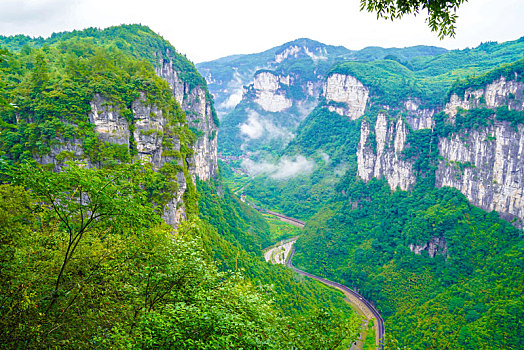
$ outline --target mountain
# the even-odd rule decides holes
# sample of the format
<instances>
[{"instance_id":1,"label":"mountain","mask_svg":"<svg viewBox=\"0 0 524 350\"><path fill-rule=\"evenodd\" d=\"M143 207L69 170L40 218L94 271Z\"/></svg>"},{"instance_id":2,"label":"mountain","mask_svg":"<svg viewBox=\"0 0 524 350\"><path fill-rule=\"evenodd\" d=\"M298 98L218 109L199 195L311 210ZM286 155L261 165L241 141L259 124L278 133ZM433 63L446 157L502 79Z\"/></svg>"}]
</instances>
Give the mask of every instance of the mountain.
<instances>
[{"instance_id":1,"label":"mountain","mask_svg":"<svg viewBox=\"0 0 524 350\"><path fill-rule=\"evenodd\" d=\"M2 345L9 348L234 348L315 348L328 348L354 341L361 320L336 293L296 276L284 267L271 266L262 259L261 247L269 244L270 227L260 214L237 199L223 182L217 163L217 117L205 81L190 62L170 44L144 25L125 25L110 28L58 33L46 39L23 36L0 37L0 316Z\"/></svg>"},{"instance_id":2,"label":"mountain","mask_svg":"<svg viewBox=\"0 0 524 350\"><path fill-rule=\"evenodd\" d=\"M523 173L524 90L523 65L524 42L523 38L505 43L485 43L473 49L457 50L433 57L419 57L403 63L391 59L366 62L347 61L334 66L326 77L320 102L298 127L295 136L271 168L267 164L255 163L251 167L264 165L266 169L242 189L248 199L268 208L307 220L304 233L297 241L294 264L308 271L356 288L366 297L375 302L385 321L388 346L410 349L431 348L447 349L502 348L520 348L524 341L518 324L523 302L519 287L522 283L522 238L524 178ZM274 169L279 167L296 170L283 180Z\"/></svg>"},{"instance_id":3,"label":"mountain","mask_svg":"<svg viewBox=\"0 0 524 350\"><path fill-rule=\"evenodd\" d=\"M232 110L241 100L243 91L243 87L251 83L256 72L260 70L278 70L282 65L283 61L293 62L295 60L301 61L306 60L328 60L333 61L334 58L349 54L351 51L343 47L327 45L321 43L310 39L302 38L265 51L260 53L253 54L229 56L212 61L197 64L196 66L199 71L206 79L209 88L215 99L219 115L222 117Z\"/></svg>"},{"instance_id":4,"label":"mountain","mask_svg":"<svg viewBox=\"0 0 524 350\"><path fill-rule=\"evenodd\" d=\"M393 48L387 49L371 47L358 51L351 51L341 47L327 45L308 39L299 39L257 54L232 56L214 61L198 64L197 68L206 78L209 87L216 100L218 112L222 120L222 125L219 136L220 152L225 155L239 156L251 153L261 153L258 157L277 152L294 138L294 130L303 119L310 113L318 102L326 75L335 63L351 60L368 61L386 57L399 60L447 52L443 49L422 46L400 49Z\"/></svg>"},{"instance_id":5,"label":"mountain","mask_svg":"<svg viewBox=\"0 0 524 350\"><path fill-rule=\"evenodd\" d=\"M408 128L417 129L431 128L434 115L444 110L451 97L453 91L495 68L522 59L523 39L499 44L485 43L474 49L459 50L435 57L418 58L413 60L412 69L393 60L380 60L369 62L350 61L341 63L332 68L325 81L320 102L313 111L296 129L296 136L281 153L281 158L293 161L296 176L288 176L285 181L281 181L271 167L260 162L251 163L244 161L244 165L256 169L263 175L246 188L246 194L250 194L264 205L304 219L312 215L328 197L333 196L338 178L349 170L357 172L357 146L360 140L360 125L364 119L375 123L377 114L382 113L392 116L401 116ZM373 144L375 138L369 138L368 143ZM273 165L284 164L276 160ZM304 181L304 186L298 185Z\"/></svg>"}]
</instances>

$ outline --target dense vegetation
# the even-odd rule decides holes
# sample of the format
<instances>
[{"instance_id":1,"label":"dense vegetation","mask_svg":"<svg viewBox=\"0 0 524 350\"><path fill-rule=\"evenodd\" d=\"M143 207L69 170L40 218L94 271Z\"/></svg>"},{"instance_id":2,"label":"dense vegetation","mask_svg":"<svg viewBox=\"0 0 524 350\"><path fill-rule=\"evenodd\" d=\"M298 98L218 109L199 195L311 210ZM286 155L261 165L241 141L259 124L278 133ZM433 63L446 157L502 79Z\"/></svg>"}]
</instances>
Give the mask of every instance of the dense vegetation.
<instances>
[{"instance_id":1,"label":"dense vegetation","mask_svg":"<svg viewBox=\"0 0 524 350\"><path fill-rule=\"evenodd\" d=\"M524 282L520 267L522 263L522 248L521 232L498 218L497 213L487 213L470 205L457 190L421 187L410 193L401 191L392 193L384 181L372 180L367 184L347 178L338 185L346 194L325 207L307 225L304 234L298 242L294 263L304 269L351 286L357 286L363 295L375 301L386 320L389 336L395 340L389 344L408 345L411 349L428 348L442 349L469 348L520 348L524 341L520 328L522 297L519 286ZM423 246L434 237L445 240L446 244L438 248L435 257L431 258L425 250L418 256L408 248L410 244Z\"/></svg>"},{"instance_id":2,"label":"dense vegetation","mask_svg":"<svg viewBox=\"0 0 524 350\"><path fill-rule=\"evenodd\" d=\"M88 114L91 110L90 104L96 93L111 101L112 106L127 120L131 131L134 124L132 104L140 98L140 93L145 94L145 103L152 103L160 108L172 127L170 132L182 140L182 151L187 154L189 150L188 145L195 136L187 127L178 126L185 121L185 116L180 107L175 101L170 89L166 82L156 76L152 66L146 62L133 59L114 47L98 47L90 40L70 39L53 46L47 46L41 49L25 49L16 54L10 54L8 62L4 63L5 88L2 95L11 104L1 107L1 125L2 135L0 146L2 152L15 162L44 156L66 143L78 143L91 163L97 164L115 161L129 161L131 156L136 154L136 146L131 139L128 150L125 145L109 144L98 139L90 122ZM73 152L63 151L58 160L65 160L73 156Z\"/></svg>"},{"instance_id":3,"label":"dense vegetation","mask_svg":"<svg viewBox=\"0 0 524 350\"><path fill-rule=\"evenodd\" d=\"M254 199L256 203L268 209L272 209L294 217L305 219L310 217L320 209L325 201L331 198L335 194L334 187L339 178L352 167L355 172L356 152L359 139L360 122L350 120L324 108L316 108L297 129L297 137L290 142L283 155L301 154L315 161L315 168L311 174L300 174L286 181L282 181L261 175L253 179L245 188L243 192Z\"/></svg>"},{"instance_id":4,"label":"dense vegetation","mask_svg":"<svg viewBox=\"0 0 524 350\"><path fill-rule=\"evenodd\" d=\"M406 60L420 56L430 56L446 52L446 50L433 47L419 46L401 49L369 47L359 51L350 51L342 47L329 46L307 39L299 39L258 54L233 56L197 65L202 74L210 77L210 89L216 98L219 111L224 115L218 140L220 153L237 156L250 153L259 159L268 154L272 156L284 149L299 124L316 105L320 86L334 64L348 60L373 61L387 57L398 60ZM262 72L269 72L277 76L290 77L290 84L280 84L278 93L292 102L292 106L281 112L267 112L255 102L255 91L250 84L255 76ZM249 137L240 130L245 124L258 127L259 135ZM229 98L242 92L242 101L235 106L231 105Z\"/></svg>"},{"instance_id":5,"label":"dense vegetation","mask_svg":"<svg viewBox=\"0 0 524 350\"><path fill-rule=\"evenodd\" d=\"M54 173L27 165L3 173L12 184L0 185L1 280L0 309L3 332L0 336L3 346L10 348L66 347L71 348L239 348L332 348L354 337L359 322L316 306L315 300L321 295L331 295L331 300L341 299L337 294L302 280L296 281L289 271L258 263L259 268L267 270L263 278L274 283L284 305L315 306L306 313L295 310L295 318L283 317L282 309L271 304L272 290L245 275L240 268L234 270L216 269L211 248L220 251L232 245L221 236L211 224L193 217L176 230L163 224L141 185L153 174L145 166L124 165L108 169L88 169L71 163L61 173ZM238 247L232 250L243 266L254 267L257 259ZM286 300L286 290L293 297Z\"/></svg>"},{"instance_id":6,"label":"dense vegetation","mask_svg":"<svg viewBox=\"0 0 524 350\"><path fill-rule=\"evenodd\" d=\"M521 81L523 43L521 39L503 44L487 43L471 50L455 51L432 58L417 58L408 62L395 59L371 62L348 62L334 68L332 72L348 73L354 75L371 88L371 105L360 120L352 121L327 111L322 104L313 111L297 129L296 136L281 155L303 155L316 162L316 169L310 174L303 174L285 181L278 181L267 176L259 176L246 185L243 192L262 205L308 221L303 233L297 242L294 263L299 268L359 289L362 294L375 302L386 320L387 347L393 349L518 349L524 346L521 321L524 302L521 291L524 280L522 272L523 255L522 232L499 218L497 212L488 213L472 206L459 191L449 188L434 189L435 172L440 161L438 147L439 137L465 136L473 130L489 127L498 122L509 122L517 130L524 123L523 112L519 110L522 96L507 95L507 106L488 109L484 98L474 101L474 108L459 111L453 119L444 113L434 114L435 126L431 129L412 130L408 125L407 141L400 158L411 163L418 183L411 191L392 191L384 180L372 180L366 184L356 176L356 151L361 123L365 120L372 126L367 145L375 148L374 126L378 112L386 114L388 118L407 118L409 113L402 105L408 97L418 98L423 107L441 108L451 93L457 93L462 97L467 88L478 89L501 77ZM340 175L334 177L336 167L325 164L320 156L322 152L332 165L346 164ZM459 163L458 167L474 167L469 163Z\"/></svg>"},{"instance_id":7,"label":"dense vegetation","mask_svg":"<svg viewBox=\"0 0 524 350\"><path fill-rule=\"evenodd\" d=\"M492 82L494 77L506 76L516 70L522 71L522 52L524 48L524 38L500 44L496 43L484 43L473 49L457 50L434 56L420 56L408 61L401 61L392 56L386 57L390 59L367 62L356 62L348 61L335 66L331 72L352 75L362 82L365 86L369 87L374 98L372 103L381 106L399 107L409 98L415 98L421 100L423 106L435 108L442 105L448 100L448 92L463 93L466 86L474 88L485 85L487 81ZM504 67L494 70L495 67L515 62L521 60L518 67ZM482 79L475 78L484 75Z\"/></svg>"},{"instance_id":8,"label":"dense vegetation","mask_svg":"<svg viewBox=\"0 0 524 350\"><path fill-rule=\"evenodd\" d=\"M208 349L227 348L260 349L329 349L341 347L354 339L360 322L338 293L293 274L282 266L274 267L263 262L260 249L269 243L270 228L261 215L239 202L219 178L210 183L192 183L188 162L196 136L187 125L185 114L175 100L167 83L154 75L155 55L171 50L171 46L154 46L164 41L143 26L121 26L102 31L91 29L79 32L57 34L48 39L32 39L22 36L1 39L12 51L0 50L0 295L0 343L7 348L122 348L137 349L160 348ZM124 116L131 131L135 121L131 104L140 97L145 104L157 106L167 119L162 142L169 160L159 169L138 161L136 146L131 136L128 144L120 145L104 142L99 138L89 120L90 104L96 94L102 96L112 110ZM184 176L187 187L182 200L187 218L176 229L163 223L164 207L179 190L179 174ZM203 83L190 64L186 83Z\"/></svg>"},{"instance_id":9,"label":"dense vegetation","mask_svg":"<svg viewBox=\"0 0 524 350\"><path fill-rule=\"evenodd\" d=\"M5 48L12 52L26 52L34 48L42 48L55 46L68 47L64 42L77 41L90 43L98 48L103 47L121 52L130 58L149 62L154 68L160 68L163 60L171 65L178 73L180 78L190 90L198 86L205 89L208 100L212 101L211 96L207 90L205 80L198 72L192 62L183 55L179 54L173 46L149 28L138 24L109 27L103 30L95 28L90 28L80 31L54 33L48 38L34 38L24 35L19 35L7 37L0 36L0 46ZM212 106L212 113L215 122L218 126L218 119ZM81 57L81 51L76 51L77 56Z\"/></svg>"}]
</instances>

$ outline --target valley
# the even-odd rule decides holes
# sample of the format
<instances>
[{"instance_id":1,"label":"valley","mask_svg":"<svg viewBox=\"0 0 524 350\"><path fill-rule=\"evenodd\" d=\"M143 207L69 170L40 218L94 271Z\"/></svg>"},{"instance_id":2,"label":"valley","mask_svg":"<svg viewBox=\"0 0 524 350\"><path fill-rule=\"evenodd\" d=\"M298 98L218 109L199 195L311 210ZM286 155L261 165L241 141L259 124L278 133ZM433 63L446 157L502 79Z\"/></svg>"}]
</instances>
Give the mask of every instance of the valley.
<instances>
[{"instance_id":1,"label":"valley","mask_svg":"<svg viewBox=\"0 0 524 350\"><path fill-rule=\"evenodd\" d=\"M348 349L362 336L358 349L519 349L523 348L524 272L524 38L505 42L485 42L473 48L454 50L422 45L402 48L367 47L358 51L302 38L256 53L230 56L195 65L164 38L146 26L136 24L53 33L45 38L24 35L0 36L0 329L0 343L4 348L233 349Z\"/></svg>"},{"instance_id":2,"label":"valley","mask_svg":"<svg viewBox=\"0 0 524 350\"><path fill-rule=\"evenodd\" d=\"M298 269L293 266L292 260L295 250L294 245L299 237L295 237L289 239L283 240L270 247L264 249L264 255L266 262L273 264L282 264L290 268L295 272L301 275L311 278L340 291L344 293L345 299L359 315L361 315L365 321L362 326L363 331L361 331L359 339L351 349L362 349L362 342L366 342L368 323L373 324L374 333L376 337L375 343L377 348L383 349L384 332L385 332L383 319L373 305L356 292L342 285L314 275ZM294 219L274 212L264 211L279 218L281 220L291 225L299 225L300 229L304 227L300 220Z\"/></svg>"},{"instance_id":3,"label":"valley","mask_svg":"<svg viewBox=\"0 0 524 350\"><path fill-rule=\"evenodd\" d=\"M278 65L307 64L308 42L289 43L290 56L273 60L270 55L267 62L277 68L252 73L254 85L246 91L236 108L222 116L225 127L219 133L218 148L226 153L233 149L237 158L224 164L226 181L242 184L240 194L244 200L275 213L285 213L306 223L304 231L293 245L295 256L292 262L301 270L342 285L358 286L361 294L373 301L388 325L386 348L491 348L518 348L523 340L516 330L523 301L518 291L524 277L517 267L522 260L522 234L524 187L522 155L524 122L523 65L524 42L522 38L513 42L484 44L469 50L438 53L420 46L418 54L400 60L393 55L356 60L343 58L317 77L322 81L314 106L293 125L277 125L282 130L291 130L280 143L261 135L272 135L268 125L288 121L287 107L297 102L288 92L297 89L307 94L307 84L302 86L298 77L304 70L282 72ZM288 104L278 112L252 114L249 110L269 107L261 104L260 96L270 90L277 100L285 98ZM289 256L290 243L272 251L280 264ZM205 63L209 76L213 76L213 62ZM503 293L499 303L492 300L494 293ZM494 326L493 319L504 320L504 325ZM309 61L309 69L315 69L317 62ZM472 292L483 285L481 293Z\"/></svg>"}]
</instances>

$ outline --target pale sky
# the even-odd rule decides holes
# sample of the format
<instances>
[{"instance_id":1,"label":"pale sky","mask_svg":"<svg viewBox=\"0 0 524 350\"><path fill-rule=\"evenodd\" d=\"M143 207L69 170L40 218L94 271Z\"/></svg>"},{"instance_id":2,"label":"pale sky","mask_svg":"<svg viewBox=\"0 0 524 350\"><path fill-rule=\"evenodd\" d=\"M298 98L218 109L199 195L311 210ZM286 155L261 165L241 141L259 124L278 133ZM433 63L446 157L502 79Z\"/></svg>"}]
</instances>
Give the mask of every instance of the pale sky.
<instances>
[{"instance_id":1,"label":"pale sky","mask_svg":"<svg viewBox=\"0 0 524 350\"><path fill-rule=\"evenodd\" d=\"M406 17L395 21L377 20L376 15L359 11L359 0L162 0L0 0L0 35L26 34L32 36L48 36L53 32L94 27L104 28L113 25L139 23L146 25L169 41L180 52L196 63L235 54L260 52L298 38L307 37L330 45L341 45L354 50L368 46L399 47L418 45L434 45L450 49L474 47L482 42L515 40L524 35L524 0L472 0L462 5L458 13L456 38L441 41L426 25L424 15Z\"/></svg>"}]
</instances>

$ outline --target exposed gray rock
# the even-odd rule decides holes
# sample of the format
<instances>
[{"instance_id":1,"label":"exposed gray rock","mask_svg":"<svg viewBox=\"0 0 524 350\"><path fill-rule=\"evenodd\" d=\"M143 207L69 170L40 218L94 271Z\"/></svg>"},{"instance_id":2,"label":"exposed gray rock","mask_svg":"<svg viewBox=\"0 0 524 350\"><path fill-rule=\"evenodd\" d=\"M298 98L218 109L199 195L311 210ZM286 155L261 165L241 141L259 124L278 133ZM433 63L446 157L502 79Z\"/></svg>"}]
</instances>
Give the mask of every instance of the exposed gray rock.
<instances>
[{"instance_id":1,"label":"exposed gray rock","mask_svg":"<svg viewBox=\"0 0 524 350\"><path fill-rule=\"evenodd\" d=\"M361 128L361 137L357 149L357 158L358 166L357 173L366 183L374 177L379 178L385 178L392 189L400 188L402 190L407 190L416 182L416 178L413 172L411 163L402 159L402 152L405 146L407 135L407 129L403 119L397 118L396 122L389 122L385 114L380 113L377 117L374 129L376 147L375 149L367 142L371 132L371 127L367 121L362 121Z\"/></svg>"},{"instance_id":2,"label":"exposed gray rock","mask_svg":"<svg viewBox=\"0 0 524 350\"><path fill-rule=\"evenodd\" d=\"M369 91L362 83L352 76L335 73L327 77L327 79L323 89L323 94L328 104L328 109L333 112L350 117L353 120L357 119L364 114L369 95ZM338 105L329 104L329 102L334 102Z\"/></svg>"},{"instance_id":3,"label":"exposed gray rock","mask_svg":"<svg viewBox=\"0 0 524 350\"><path fill-rule=\"evenodd\" d=\"M119 108L111 104L112 103L99 94L95 94L93 99L90 104L91 106L91 111L89 114L89 119L91 123L95 125L95 131L101 140L114 144L125 144L129 147L129 138L130 134L127 120L120 114Z\"/></svg>"},{"instance_id":4,"label":"exposed gray rock","mask_svg":"<svg viewBox=\"0 0 524 350\"><path fill-rule=\"evenodd\" d=\"M513 126L506 122L496 122L492 125L476 130L469 130L453 134L447 138L440 138L438 146L440 159L436 173L435 187L447 186L456 188L464 194L471 203L487 211L495 210L504 218L510 221L516 219L515 226L524 227L524 125ZM360 142L357 150L358 166L357 174L366 182L373 177L386 179L393 190L397 187L405 191L415 184L416 178L410 163L402 160L401 153L404 148L408 131L400 118L394 123L388 120L384 114L379 114L374 129L376 148L372 148L368 139L372 133L371 127L367 121L362 121ZM489 84L483 89L467 89L462 99L456 94L452 95L445 109L453 123L458 108L467 109L482 107L495 108L506 105L513 110L524 110L523 82L509 81L502 77ZM405 119L414 130L434 128L433 110L420 110L417 101L409 100L405 104Z\"/></svg>"},{"instance_id":5,"label":"exposed gray rock","mask_svg":"<svg viewBox=\"0 0 524 350\"><path fill-rule=\"evenodd\" d=\"M205 181L213 177L217 174L218 167L217 160L217 126L214 121L212 103L205 91L205 87L201 86L191 87L189 83L182 81L171 60L160 59L159 65L156 69L156 73L161 77L168 82L173 91L174 96L185 112L190 127L197 129L199 133L197 140L194 146L194 153L189 162L191 175ZM169 49L166 56L169 56Z\"/></svg>"},{"instance_id":6,"label":"exposed gray rock","mask_svg":"<svg viewBox=\"0 0 524 350\"><path fill-rule=\"evenodd\" d=\"M477 130L472 130L467 133L454 134L449 138L442 138L439 142L439 153L443 158L439 163L436 175L436 187L448 186L456 188L462 192L471 203L488 211L495 210L508 220L517 218L521 221L516 225L521 227L524 219L524 125L519 125L517 130L507 122L495 122L495 125Z\"/></svg>"},{"instance_id":7,"label":"exposed gray rock","mask_svg":"<svg viewBox=\"0 0 524 350\"><path fill-rule=\"evenodd\" d=\"M428 241L423 244L419 245L413 244L414 243L409 244L409 249L416 254L419 255L424 251L427 251L428 255L433 258L437 255L441 255L447 258L448 256L448 250L447 243L444 237L433 237Z\"/></svg>"}]
</instances>

